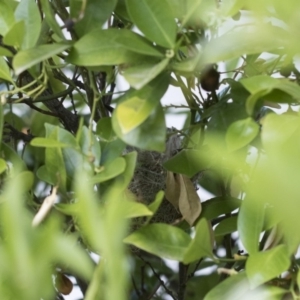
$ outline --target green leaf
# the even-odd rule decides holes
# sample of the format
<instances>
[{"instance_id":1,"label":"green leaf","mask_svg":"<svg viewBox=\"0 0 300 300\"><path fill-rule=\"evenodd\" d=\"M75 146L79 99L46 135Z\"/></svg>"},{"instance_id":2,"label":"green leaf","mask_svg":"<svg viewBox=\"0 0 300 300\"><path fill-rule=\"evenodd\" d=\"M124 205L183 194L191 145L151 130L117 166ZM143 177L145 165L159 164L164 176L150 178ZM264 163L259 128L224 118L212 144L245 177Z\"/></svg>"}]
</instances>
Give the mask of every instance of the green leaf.
<instances>
[{"instance_id":1,"label":"green leaf","mask_svg":"<svg viewBox=\"0 0 300 300\"><path fill-rule=\"evenodd\" d=\"M221 215L229 213L236 209L240 207L242 201L236 198L230 197L216 197L211 199L210 199L202 203L202 211L200 217L206 218L207 220L211 220Z\"/></svg>"},{"instance_id":2,"label":"green leaf","mask_svg":"<svg viewBox=\"0 0 300 300\"><path fill-rule=\"evenodd\" d=\"M255 25L245 26L240 30L230 31L219 37L211 39L206 45L203 50L201 60L201 65L203 66L210 63L229 60L242 55L259 53L274 49L278 47L282 47L284 45L286 38L286 31L276 26L271 26L265 23L256 23ZM218 46L222 44L222 48Z\"/></svg>"},{"instance_id":3,"label":"green leaf","mask_svg":"<svg viewBox=\"0 0 300 300\"><path fill-rule=\"evenodd\" d=\"M254 76L247 78L241 79L240 81L245 88L252 94L267 90L269 91L276 87L278 84L278 79L265 75L256 75L258 76Z\"/></svg>"},{"instance_id":4,"label":"green leaf","mask_svg":"<svg viewBox=\"0 0 300 300\"><path fill-rule=\"evenodd\" d=\"M16 55L13 60L13 66L16 73L18 75L24 71L37 64L58 54L67 49L71 46L70 44L62 43L55 43L57 44L52 44L40 45L34 48L29 49L21 51L19 51Z\"/></svg>"},{"instance_id":5,"label":"green leaf","mask_svg":"<svg viewBox=\"0 0 300 300\"><path fill-rule=\"evenodd\" d=\"M172 13L172 9L167 0L127 0L126 2L127 10L130 16L133 21L137 26L145 35L149 39L157 44L167 48L173 48L175 44L176 28L176 24Z\"/></svg>"},{"instance_id":6,"label":"green leaf","mask_svg":"<svg viewBox=\"0 0 300 300\"><path fill-rule=\"evenodd\" d=\"M8 1L0 1L0 11L2 12L0 15L0 33L3 37L7 33L10 28L14 23L15 22L14 13L13 9L11 5L9 5Z\"/></svg>"},{"instance_id":7,"label":"green leaf","mask_svg":"<svg viewBox=\"0 0 300 300\"><path fill-rule=\"evenodd\" d=\"M128 49L128 45L123 45L122 36L124 30L114 29L109 29L105 30L94 30L88 33L75 43L67 59L69 63L80 65L90 66L109 65L116 65L126 63L136 63L140 56L135 52L140 50L133 52L132 48ZM137 46L141 46L143 50L145 47L150 48L148 44L140 39L135 37ZM136 35L126 30L124 32L132 38ZM120 38L121 42L118 41Z\"/></svg>"},{"instance_id":8,"label":"green leaf","mask_svg":"<svg viewBox=\"0 0 300 300\"><path fill-rule=\"evenodd\" d=\"M119 175L124 172L126 165L125 159L121 157L119 157L101 167L101 171L97 174L91 178L91 183L94 184L103 182L111 179Z\"/></svg>"},{"instance_id":9,"label":"green leaf","mask_svg":"<svg viewBox=\"0 0 300 300\"><path fill-rule=\"evenodd\" d=\"M195 21L196 18L200 19L200 16L202 12L201 10L203 10L203 0L186 0L183 6L185 6L180 8L184 11L180 12L182 13L181 27L182 27L190 21L195 22L196 20Z\"/></svg>"},{"instance_id":10,"label":"green leaf","mask_svg":"<svg viewBox=\"0 0 300 300\"><path fill-rule=\"evenodd\" d=\"M147 208L144 204L132 201L124 200L119 203L120 207L121 211L122 209L122 214L124 218L133 218L145 216L151 216L153 215L152 211Z\"/></svg>"},{"instance_id":11,"label":"green leaf","mask_svg":"<svg viewBox=\"0 0 300 300\"><path fill-rule=\"evenodd\" d=\"M49 26L57 36L63 40L65 40L65 38L60 27L55 18L55 16L51 7L51 5L49 1L47 0L41 0L41 4L43 12L44 12L46 21Z\"/></svg>"},{"instance_id":12,"label":"green leaf","mask_svg":"<svg viewBox=\"0 0 300 300\"><path fill-rule=\"evenodd\" d=\"M206 169L209 164L206 155L210 154L208 153L207 149L203 148L198 150L189 149L185 149L181 151L166 162L164 163L164 167L168 170L177 173L183 174L189 177L191 177L200 171Z\"/></svg>"},{"instance_id":13,"label":"green leaf","mask_svg":"<svg viewBox=\"0 0 300 300\"><path fill-rule=\"evenodd\" d=\"M21 0L15 11L15 17L17 21L25 20L24 21L25 26L24 31L25 32L22 47L23 50L31 48L35 46L40 34L41 28L41 18L39 10L37 5L35 1L33 0Z\"/></svg>"},{"instance_id":14,"label":"green leaf","mask_svg":"<svg viewBox=\"0 0 300 300\"><path fill-rule=\"evenodd\" d=\"M250 255L258 252L258 248L260 235L263 227L264 217L265 212L264 211L264 203L259 203L253 199L247 198L243 201L239 212L238 219L238 230L240 238L245 248Z\"/></svg>"},{"instance_id":15,"label":"green leaf","mask_svg":"<svg viewBox=\"0 0 300 300\"><path fill-rule=\"evenodd\" d=\"M100 161L101 157L101 149L100 144L95 135L91 133L87 127L86 126L82 126L80 130L77 131L76 138L78 142L82 152L89 162L93 162L94 166L99 166Z\"/></svg>"},{"instance_id":16,"label":"green leaf","mask_svg":"<svg viewBox=\"0 0 300 300\"><path fill-rule=\"evenodd\" d=\"M148 224L154 214L156 213L160 206L164 198L164 193L163 191L159 191L156 195L155 199L148 205L148 209L153 213L152 216L148 217L146 223Z\"/></svg>"},{"instance_id":17,"label":"green leaf","mask_svg":"<svg viewBox=\"0 0 300 300\"><path fill-rule=\"evenodd\" d=\"M213 257L211 241L210 230L206 219L201 219L197 224L195 228L195 235L194 237L188 246L188 247L184 255L183 262L183 263L188 264L194 261L198 260L203 257Z\"/></svg>"},{"instance_id":18,"label":"green leaf","mask_svg":"<svg viewBox=\"0 0 300 300\"><path fill-rule=\"evenodd\" d=\"M10 82L13 82L13 80L10 74L10 71L8 66L4 58L2 57L0 57L0 78L1 78ZM2 105L1 103L0 105Z\"/></svg>"},{"instance_id":19,"label":"green leaf","mask_svg":"<svg viewBox=\"0 0 300 300\"><path fill-rule=\"evenodd\" d=\"M208 292L204 299L205 300L214 300L218 299L231 300L235 300L246 299L242 297L249 291L249 285L245 272L240 272L239 274L230 276L230 277L221 282Z\"/></svg>"},{"instance_id":20,"label":"green leaf","mask_svg":"<svg viewBox=\"0 0 300 300\"><path fill-rule=\"evenodd\" d=\"M117 120L116 113L113 114L112 121L113 126L114 130L120 139L129 145L138 147L145 150L150 150L162 152L165 148L166 133L166 129L164 113L161 105L158 105L151 113L147 119L139 126L135 128L129 132L125 134L123 133L118 121Z\"/></svg>"},{"instance_id":21,"label":"green leaf","mask_svg":"<svg viewBox=\"0 0 300 300\"><path fill-rule=\"evenodd\" d=\"M141 64L127 68L122 72L122 74L131 86L135 88L136 89L140 89L143 87L158 75L165 69L169 62L169 61L168 57L157 64Z\"/></svg>"},{"instance_id":22,"label":"green leaf","mask_svg":"<svg viewBox=\"0 0 300 300\"><path fill-rule=\"evenodd\" d=\"M190 243L191 239L188 234L176 227L170 225L164 224L151 224L137 230L124 239L125 243L131 244L141 249L158 256L162 258L177 260L181 261L183 258L187 248L187 245Z\"/></svg>"},{"instance_id":23,"label":"green leaf","mask_svg":"<svg viewBox=\"0 0 300 300\"><path fill-rule=\"evenodd\" d=\"M72 212L74 212L80 231L84 238L94 250L101 251L103 241L100 237L102 236L103 224L103 220L100 216L100 208L95 194L93 190L93 186L89 182L89 177L87 173L83 170L77 169L74 182L73 180L74 189L77 201L76 204L76 208L73 207ZM88 218L85 216L89 216Z\"/></svg>"},{"instance_id":24,"label":"green leaf","mask_svg":"<svg viewBox=\"0 0 300 300\"><path fill-rule=\"evenodd\" d=\"M6 161L1 158L0 159L0 174L2 174L5 170L6 172L7 166Z\"/></svg>"},{"instance_id":25,"label":"green leaf","mask_svg":"<svg viewBox=\"0 0 300 300\"><path fill-rule=\"evenodd\" d=\"M125 49L129 50L133 52L145 55L157 57L163 57L165 56L160 49L159 49L151 44L147 39L140 35L132 31L126 29L122 29L116 39L116 42Z\"/></svg>"},{"instance_id":26,"label":"green leaf","mask_svg":"<svg viewBox=\"0 0 300 300\"><path fill-rule=\"evenodd\" d=\"M250 287L254 288L278 276L289 268L290 264L289 254L285 245L280 245L275 248L268 250L264 252L258 252L250 255L246 263L246 272L250 283Z\"/></svg>"},{"instance_id":27,"label":"green leaf","mask_svg":"<svg viewBox=\"0 0 300 300\"><path fill-rule=\"evenodd\" d=\"M116 0L89 0L86 2L85 9L83 14L83 18L76 22L75 27L76 32L80 37L89 32L96 29L101 29L103 25L108 19L112 13L118 1ZM82 5L81 1L72 0L70 1L71 15L72 18L78 19L82 13L81 9Z\"/></svg>"},{"instance_id":28,"label":"green leaf","mask_svg":"<svg viewBox=\"0 0 300 300\"><path fill-rule=\"evenodd\" d=\"M118 105L115 112L122 134L126 134L133 130L145 121L149 116L154 109L156 104L158 104L153 101L145 100L136 96L127 100L126 100Z\"/></svg>"},{"instance_id":29,"label":"green leaf","mask_svg":"<svg viewBox=\"0 0 300 300\"><path fill-rule=\"evenodd\" d=\"M9 57L13 56L12 52L5 48L0 46L0 56L4 56Z\"/></svg>"},{"instance_id":30,"label":"green leaf","mask_svg":"<svg viewBox=\"0 0 300 300\"><path fill-rule=\"evenodd\" d=\"M30 145L33 146L38 147L55 148L59 148L70 147L73 145L69 145L54 139L46 138L40 138L38 137L31 140Z\"/></svg>"},{"instance_id":31,"label":"green leaf","mask_svg":"<svg viewBox=\"0 0 300 300\"><path fill-rule=\"evenodd\" d=\"M300 119L298 115L282 114L283 115L269 114L264 118L264 125L262 133L262 143L268 154L275 153L277 157L277 155L282 151L289 145L289 149L291 146L291 151L294 147L288 144L297 139L300 126Z\"/></svg>"},{"instance_id":32,"label":"green leaf","mask_svg":"<svg viewBox=\"0 0 300 300\"><path fill-rule=\"evenodd\" d=\"M232 216L232 217L222 220L216 227L214 231L215 236L223 236L231 233L237 231L237 216Z\"/></svg>"},{"instance_id":33,"label":"green leaf","mask_svg":"<svg viewBox=\"0 0 300 300\"><path fill-rule=\"evenodd\" d=\"M6 34L3 39L4 44L19 48L21 47L24 37L24 20L22 20L20 21L13 24L13 25Z\"/></svg>"},{"instance_id":34,"label":"green leaf","mask_svg":"<svg viewBox=\"0 0 300 300\"><path fill-rule=\"evenodd\" d=\"M259 126L251 117L245 119L237 121L236 121L230 125L227 131L225 136L227 145L229 151L234 151L239 149L249 144L257 135L259 131Z\"/></svg>"}]
</instances>

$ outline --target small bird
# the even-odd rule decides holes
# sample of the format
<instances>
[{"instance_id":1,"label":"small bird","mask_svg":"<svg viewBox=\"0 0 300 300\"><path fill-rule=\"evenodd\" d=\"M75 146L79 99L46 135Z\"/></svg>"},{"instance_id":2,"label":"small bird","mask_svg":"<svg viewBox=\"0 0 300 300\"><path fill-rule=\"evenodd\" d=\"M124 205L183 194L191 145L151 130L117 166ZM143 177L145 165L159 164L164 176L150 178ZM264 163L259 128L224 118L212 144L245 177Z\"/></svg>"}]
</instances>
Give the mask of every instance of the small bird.
<instances>
[{"instance_id":1,"label":"small bird","mask_svg":"<svg viewBox=\"0 0 300 300\"><path fill-rule=\"evenodd\" d=\"M211 92L217 90L219 86L219 83L220 73L215 69L215 65L210 64L205 67L201 73L200 80L201 88L207 91Z\"/></svg>"}]
</instances>

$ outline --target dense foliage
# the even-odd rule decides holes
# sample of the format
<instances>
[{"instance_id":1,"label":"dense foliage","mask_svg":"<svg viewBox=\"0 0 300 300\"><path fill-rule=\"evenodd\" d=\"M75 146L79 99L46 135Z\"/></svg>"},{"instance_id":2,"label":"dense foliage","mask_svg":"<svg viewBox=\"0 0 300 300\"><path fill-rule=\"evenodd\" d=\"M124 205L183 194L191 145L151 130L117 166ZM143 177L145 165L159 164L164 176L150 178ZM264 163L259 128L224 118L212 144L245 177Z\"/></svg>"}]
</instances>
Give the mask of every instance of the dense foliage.
<instances>
[{"instance_id":1,"label":"dense foliage","mask_svg":"<svg viewBox=\"0 0 300 300\"><path fill-rule=\"evenodd\" d=\"M62 299L77 285L86 300L165 299L183 300L204 299L299 299L300 274L297 252L300 241L299 233L300 119L298 108L300 97L300 74L297 63L299 53L300 5L298 0L283 1L279 0L111 0L0 0L0 299ZM186 119L183 128L166 128L165 116L181 108ZM179 105L176 98L167 108L160 101L171 86L184 97L186 105ZM202 203L196 191L200 185L215 196ZM122 77L131 87L123 91L118 83Z\"/></svg>"}]
</instances>

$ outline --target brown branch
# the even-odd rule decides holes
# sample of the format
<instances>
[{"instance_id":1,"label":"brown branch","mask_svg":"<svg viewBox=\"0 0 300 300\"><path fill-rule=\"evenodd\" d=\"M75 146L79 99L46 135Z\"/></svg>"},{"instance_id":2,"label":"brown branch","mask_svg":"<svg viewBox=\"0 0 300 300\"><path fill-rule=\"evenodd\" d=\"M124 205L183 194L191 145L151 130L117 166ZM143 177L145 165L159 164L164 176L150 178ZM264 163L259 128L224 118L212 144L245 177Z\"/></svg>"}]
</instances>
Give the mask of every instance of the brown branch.
<instances>
[{"instance_id":1,"label":"brown branch","mask_svg":"<svg viewBox=\"0 0 300 300\"><path fill-rule=\"evenodd\" d=\"M24 103L33 109L43 114L48 115L55 117L59 117L58 115L52 112L44 110L36 106L29 101L28 100L24 100L20 103Z\"/></svg>"}]
</instances>

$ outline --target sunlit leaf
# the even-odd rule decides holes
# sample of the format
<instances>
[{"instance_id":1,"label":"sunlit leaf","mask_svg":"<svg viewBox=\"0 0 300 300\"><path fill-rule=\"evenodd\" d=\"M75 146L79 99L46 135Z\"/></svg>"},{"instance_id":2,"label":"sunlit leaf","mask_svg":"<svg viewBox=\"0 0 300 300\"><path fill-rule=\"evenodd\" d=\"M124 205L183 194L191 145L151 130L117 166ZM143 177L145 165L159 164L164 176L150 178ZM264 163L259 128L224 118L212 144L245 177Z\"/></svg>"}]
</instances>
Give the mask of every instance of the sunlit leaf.
<instances>
[{"instance_id":1,"label":"sunlit leaf","mask_svg":"<svg viewBox=\"0 0 300 300\"><path fill-rule=\"evenodd\" d=\"M279 275L288 269L290 265L289 255L287 249L286 245L280 245L275 248L262 252L258 252L250 255L246 263L246 272L251 288L254 288L266 282Z\"/></svg>"}]
</instances>

